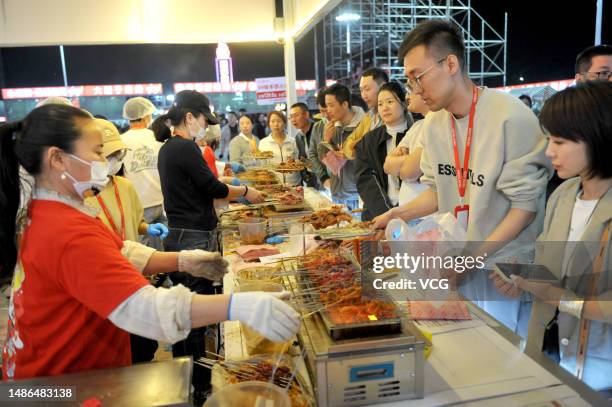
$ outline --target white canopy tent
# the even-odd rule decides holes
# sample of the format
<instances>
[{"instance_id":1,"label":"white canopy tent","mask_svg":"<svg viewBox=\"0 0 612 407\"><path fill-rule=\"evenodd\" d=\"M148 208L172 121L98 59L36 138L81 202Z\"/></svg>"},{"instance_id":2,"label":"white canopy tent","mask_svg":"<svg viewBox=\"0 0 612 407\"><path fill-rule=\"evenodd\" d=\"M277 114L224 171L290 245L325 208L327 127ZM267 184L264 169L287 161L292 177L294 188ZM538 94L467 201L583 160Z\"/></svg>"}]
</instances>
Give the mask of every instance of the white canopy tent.
<instances>
[{"instance_id":1,"label":"white canopy tent","mask_svg":"<svg viewBox=\"0 0 612 407\"><path fill-rule=\"evenodd\" d=\"M0 0L0 47L47 45L71 45L157 43L205 43L259 41L276 41L284 44L284 65L288 105L296 101L295 78L295 41L314 26L317 22L339 4L341 0L283 0L284 18L276 19L275 0L104 0Z\"/></svg>"}]
</instances>

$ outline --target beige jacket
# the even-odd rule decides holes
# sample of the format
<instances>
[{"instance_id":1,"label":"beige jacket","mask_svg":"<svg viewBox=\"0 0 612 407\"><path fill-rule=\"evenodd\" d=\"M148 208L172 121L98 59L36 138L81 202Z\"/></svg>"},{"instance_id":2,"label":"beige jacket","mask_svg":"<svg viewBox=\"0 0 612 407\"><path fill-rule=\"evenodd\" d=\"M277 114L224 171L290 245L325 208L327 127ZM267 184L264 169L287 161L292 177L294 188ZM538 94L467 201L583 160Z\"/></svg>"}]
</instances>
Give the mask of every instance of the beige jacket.
<instances>
[{"instance_id":1,"label":"beige jacket","mask_svg":"<svg viewBox=\"0 0 612 407\"><path fill-rule=\"evenodd\" d=\"M358 142L370 131L371 122L372 118L371 118L370 114L365 114L363 118L358 125L354 130L347 138L343 144L342 149L344 154L347 159L351 160L355 159L355 147Z\"/></svg>"},{"instance_id":2,"label":"beige jacket","mask_svg":"<svg viewBox=\"0 0 612 407\"><path fill-rule=\"evenodd\" d=\"M547 205L543 232L538 238L536 246L536 263L544 265L561 280L562 286L583 297L589 290L588 277L592 272L592 263L595 257L604 228L612 218L612 188L598 202L580 242L567 242L573 209L580 186L580 178L574 178L562 183L551 196ZM603 274L599 277L596 294L606 322L594 321L591 325L591 336L598 341L599 345L591 346L592 341L590 338L587 355L602 357L612 360L612 354L602 354L595 348L603 345L602 350L610 346L602 343L612 341L612 336L604 339L612 330L612 241L607 241L602 268ZM534 300L529 325L528 342L541 349L545 328L554 315L556 307ZM560 313L558 319L562 358L574 358L578 340L579 320L568 314ZM566 245L572 250L565 273L562 267Z\"/></svg>"}]
</instances>

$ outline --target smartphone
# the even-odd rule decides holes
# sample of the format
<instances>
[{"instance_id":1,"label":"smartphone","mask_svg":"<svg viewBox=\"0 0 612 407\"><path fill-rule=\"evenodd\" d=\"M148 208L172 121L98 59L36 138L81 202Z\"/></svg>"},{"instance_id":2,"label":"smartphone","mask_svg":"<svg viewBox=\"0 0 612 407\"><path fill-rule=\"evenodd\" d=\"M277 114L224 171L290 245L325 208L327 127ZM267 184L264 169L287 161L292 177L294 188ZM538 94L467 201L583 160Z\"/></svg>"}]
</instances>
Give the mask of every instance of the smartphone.
<instances>
[{"instance_id":1,"label":"smartphone","mask_svg":"<svg viewBox=\"0 0 612 407\"><path fill-rule=\"evenodd\" d=\"M526 280L538 282L555 283L559 282L559 279L545 266L537 264L511 263L495 263L495 271L501 278L510 283L514 283L510 276L512 275L516 275L521 277Z\"/></svg>"}]
</instances>

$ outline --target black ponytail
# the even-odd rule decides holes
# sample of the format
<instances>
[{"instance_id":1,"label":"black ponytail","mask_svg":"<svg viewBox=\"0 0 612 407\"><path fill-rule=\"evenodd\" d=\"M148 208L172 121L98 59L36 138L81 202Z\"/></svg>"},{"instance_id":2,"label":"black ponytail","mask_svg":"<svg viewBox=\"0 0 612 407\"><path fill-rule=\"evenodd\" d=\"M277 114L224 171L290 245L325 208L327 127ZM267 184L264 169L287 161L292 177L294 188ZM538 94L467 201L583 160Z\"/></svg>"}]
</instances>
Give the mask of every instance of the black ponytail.
<instances>
[{"instance_id":1,"label":"black ponytail","mask_svg":"<svg viewBox=\"0 0 612 407\"><path fill-rule=\"evenodd\" d=\"M19 168L18 160L15 151L15 143L17 135L21 132L22 125L21 121L4 125L0 127L0 214L0 248L0 277L5 278L10 276L15 265L17 253L16 242L16 216L20 201L20 191Z\"/></svg>"},{"instance_id":2,"label":"black ponytail","mask_svg":"<svg viewBox=\"0 0 612 407\"><path fill-rule=\"evenodd\" d=\"M202 114L202 112L192 109L186 109L172 106L166 114L157 117L151 126L151 128L155 135L156 140L163 142L171 137L171 133L168 124L175 127L181 125L185 120L186 114L191 113L195 118Z\"/></svg>"},{"instance_id":3,"label":"black ponytail","mask_svg":"<svg viewBox=\"0 0 612 407\"><path fill-rule=\"evenodd\" d=\"M34 176L40 173L43 154L46 149L53 146L58 147L67 152L72 152L74 143L81 135L77 120L91 119L89 113L72 106L52 104L36 108L32 111L21 121L0 126L0 214L0 278L5 278L11 276L17 260L16 221L17 212L20 206L22 182L19 173L20 164L28 173Z\"/></svg>"},{"instance_id":4,"label":"black ponytail","mask_svg":"<svg viewBox=\"0 0 612 407\"><path fill-rule=\"evenodd\" d=\"M389 81L380 86L379 93L383 91L387 91L393 94L402 106L404 110L404 115L406 119L408 126L411 127L414 122L414 119L408 109L406 101L406 91L401 83L394 81Z\"/></svg>"},{"instance_id":5,"label":"black ponytail","mask_svg":"<svg viewBox=\"0 0 612 407\"><path fill-rule=\"evenodd\" d=\"M167 140L171 137L171 131L166 122L169 120L167 113L163 115L159 116L153 121L151 125L151 129L153 132L157 141L161 142L165 142Z\"/></svg>"}]
</instances>

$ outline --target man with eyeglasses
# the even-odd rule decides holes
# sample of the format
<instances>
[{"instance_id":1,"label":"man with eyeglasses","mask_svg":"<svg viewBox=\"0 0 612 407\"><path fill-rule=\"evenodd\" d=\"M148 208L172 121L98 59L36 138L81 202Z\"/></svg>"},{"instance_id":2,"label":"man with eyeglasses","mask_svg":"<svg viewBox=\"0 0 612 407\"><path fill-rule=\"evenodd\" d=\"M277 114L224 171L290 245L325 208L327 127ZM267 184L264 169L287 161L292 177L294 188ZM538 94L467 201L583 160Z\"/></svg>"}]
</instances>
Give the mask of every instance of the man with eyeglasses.
<instances>
[{"instance_id":1,"label":"man with eyeglasses","mask_svg":"<svg viewBox=\"0 0 612 407\"><path fill-rule=\"evenodd\" d=\"M544 213L545 188L552 166L545 156L546 141L535 115L518 98L497 90L476 86L469 78L466 63L466 51L460 27L447 20L431 20L420 24L407 34L399 49L399 59L403 61L409 89L420 96L431 111L424 120L423 131L424 148L421 159L422 183L431 187L409 203L392 209L375 219L375 227L382 228L392 219L398 217L407 221L437 212L454 214L459 224L467 233L467 239L473 242L472 256L486 255L488 270L492 269L493 263L516 257L519 249L517 241L533 243L542 229ZM464 273L461 289L466 297L475 301L511 329L517 329L521 310L519 301L513 302L498 294L486 273ZM515 261L530 261L519 256ZM526 333L526 321L520 333Z\"/></svg>"},{"instance_id":2,"label":"man with eyeglasses","mask_svg":"<svg viewBox=\"0 0 612 407\"><path fill-rule=\"evenodd\" d=\"M577 83L583 83L587 81L612 81L612 47L606 44L602 45L589 46L578 54L575 64L575 79ZM558 177L556 170L548 183L547 190L547 199L555 191L558 186L562 184L564 180Z\"/></svg>"},{"instance_id":3,"label":"man with eyeglasses","mask_svg":"<svg viewBox=\"0 0 612 407\"><path fill-rule=\"evenodd\" d=\"M578 82L584 82L592 80L605 81L612 81L612 47L608 45L598 45L594 46L590 46L578 54L575 65L575 80Z\"/></svg>"}]
</instances>

